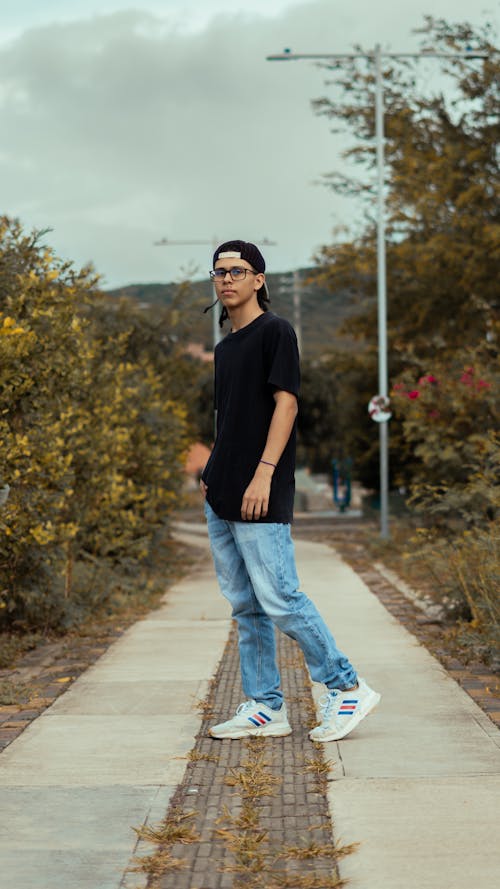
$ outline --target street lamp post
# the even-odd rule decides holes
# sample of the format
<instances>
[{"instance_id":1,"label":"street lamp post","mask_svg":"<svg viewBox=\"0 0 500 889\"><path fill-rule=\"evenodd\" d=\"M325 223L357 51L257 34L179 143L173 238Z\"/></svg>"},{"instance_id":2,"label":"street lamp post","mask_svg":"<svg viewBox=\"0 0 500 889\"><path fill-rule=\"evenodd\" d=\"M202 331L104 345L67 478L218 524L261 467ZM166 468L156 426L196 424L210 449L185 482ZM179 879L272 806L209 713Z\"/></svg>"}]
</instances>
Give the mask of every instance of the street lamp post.
<instances>
[{"instance_id":1,"label":"street lamp post","mask_svg":"<svg viewBox=\"0 0 500 889\"><path fill-rule=\"evenodd\" d=\"M298 269L281 277L281 285L278 292L292 296L293 316L293 324L296 335L299 354L302 354L302 335L301 300L302 284L300 272Z\"/></svg>"},{"instance_id":2,"label":"street lamp post","mask_svg":"<svg viewBox=\"0 0 500 889\"><path fill-rule=\"evenodd\" d=\"M387 297L386 274L385 225L384 164L384 108L381 51L380 44L375 47L375 66L376 70L375 85L375 124L377 175L377 291L378 325L378 394L387 400L388 392L387 344ZM380 499L380 532L383 539L389 538L389 460L388 419L379 423L379 477Z\"/></svg>"},{"instance_id":3,"label":"street lamp post","mask_svg":"<svg viewBox=\"0 0 500 889\"><path fill-rule=\"evenodd\" d=\"M386 269L385 208L384 193L384 114L382 58L423 58L470 59L487 58L489 54L466 49L463 53L430 52L410 53L383 53L378 43L372 52L295 54L286 49L282 54L265 57L269 61L305 60L339 62L361 58L372 60L375 64L375 126L377 181L377 295L378 317L378 397L387 404L388 388L387 345L387 302ZM379 469L380 499L380 534L383 539L389 538L389 512L388 507L389 473L388 422L390 414L386 412L387 419L379 420L383 413L378 414L380 457Z\"/></svg>"}]
</instances>

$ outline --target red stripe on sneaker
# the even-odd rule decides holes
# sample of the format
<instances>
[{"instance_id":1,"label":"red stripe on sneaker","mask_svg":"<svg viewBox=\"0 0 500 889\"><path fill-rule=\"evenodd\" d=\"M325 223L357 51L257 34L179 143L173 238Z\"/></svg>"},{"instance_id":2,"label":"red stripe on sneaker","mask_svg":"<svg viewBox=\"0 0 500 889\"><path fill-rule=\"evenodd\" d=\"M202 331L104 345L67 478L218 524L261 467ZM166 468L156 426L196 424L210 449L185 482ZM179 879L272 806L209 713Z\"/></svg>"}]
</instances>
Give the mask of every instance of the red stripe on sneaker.
<instances>
[{"instance_id":1,"label":"red stripe on sneaker","mask_svg":"<svg viewBox=\"0 0 500 889\"><path fill-rule=\"evenodd\" d=\"M265 725L269 722L271 722L271 717L264 713L259 711L254 713L250 716L248 716L249 721L256 725Z\"/></svg>"}]
</instances>

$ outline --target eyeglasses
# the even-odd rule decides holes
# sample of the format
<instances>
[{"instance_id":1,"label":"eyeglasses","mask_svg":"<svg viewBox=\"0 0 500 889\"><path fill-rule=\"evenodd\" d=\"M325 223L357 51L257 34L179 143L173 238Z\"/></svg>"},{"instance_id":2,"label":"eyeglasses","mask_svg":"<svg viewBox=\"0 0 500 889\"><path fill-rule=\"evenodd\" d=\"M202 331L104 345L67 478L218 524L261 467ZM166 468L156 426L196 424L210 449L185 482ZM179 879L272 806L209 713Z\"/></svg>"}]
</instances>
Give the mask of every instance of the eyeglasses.
<instances>
[{"instance_id":1,"label":"eyeglasses","mask_svg":"<svg viewBox=\"0 0 500 889\"><path fill-rule=\"evenodd\" d=\"M219 282L223 281L228 273L233 281L237 281L242 280L246 277L247 273L257 274L259 273L251 269L236 267L230 269L220 268L210 271L210 277L212 281Z\"/></svg>"}]
</instances>

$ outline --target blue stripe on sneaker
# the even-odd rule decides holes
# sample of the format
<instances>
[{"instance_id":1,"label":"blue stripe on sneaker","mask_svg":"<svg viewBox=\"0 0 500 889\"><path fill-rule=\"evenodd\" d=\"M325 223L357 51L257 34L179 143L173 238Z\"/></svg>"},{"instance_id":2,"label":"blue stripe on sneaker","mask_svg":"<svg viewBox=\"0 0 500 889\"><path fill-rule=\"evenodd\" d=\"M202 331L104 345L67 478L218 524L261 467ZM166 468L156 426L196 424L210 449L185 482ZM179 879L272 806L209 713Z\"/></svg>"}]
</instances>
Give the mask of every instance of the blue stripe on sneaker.
<instances>
[{"instance_id":1,"label":"blue stripe on sneaker","mask_svg":"<svg viewBox=\"0 0 500 889\"><path fill-rule=\"evenodd\" d=\"M256 711L253 715L247 717L250 722L256 726L260 727L272 721L272 717L264 712L260 711Z\"/></svg>"}]
</instances>

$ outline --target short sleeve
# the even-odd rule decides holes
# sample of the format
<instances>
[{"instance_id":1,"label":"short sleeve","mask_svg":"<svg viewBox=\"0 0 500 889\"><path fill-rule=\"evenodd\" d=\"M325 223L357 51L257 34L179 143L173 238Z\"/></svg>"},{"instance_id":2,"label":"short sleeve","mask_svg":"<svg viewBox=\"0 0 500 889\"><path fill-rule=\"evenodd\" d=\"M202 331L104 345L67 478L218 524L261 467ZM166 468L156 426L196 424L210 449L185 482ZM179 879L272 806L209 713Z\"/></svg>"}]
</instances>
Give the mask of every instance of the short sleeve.
<instances>
[{"instance_id":1,"label":"short sleeve","mask_svg":"<svg viewBox=\"0 0 500 889\"><path fill-rule=\"evenodd\" d=\"M277 317L266 329L266 341L265 348L267 383L275 389L288 391L298 397L300 385L300 367L297 340L293 327L284 319Z\"/></svg>"}]
</instances>

